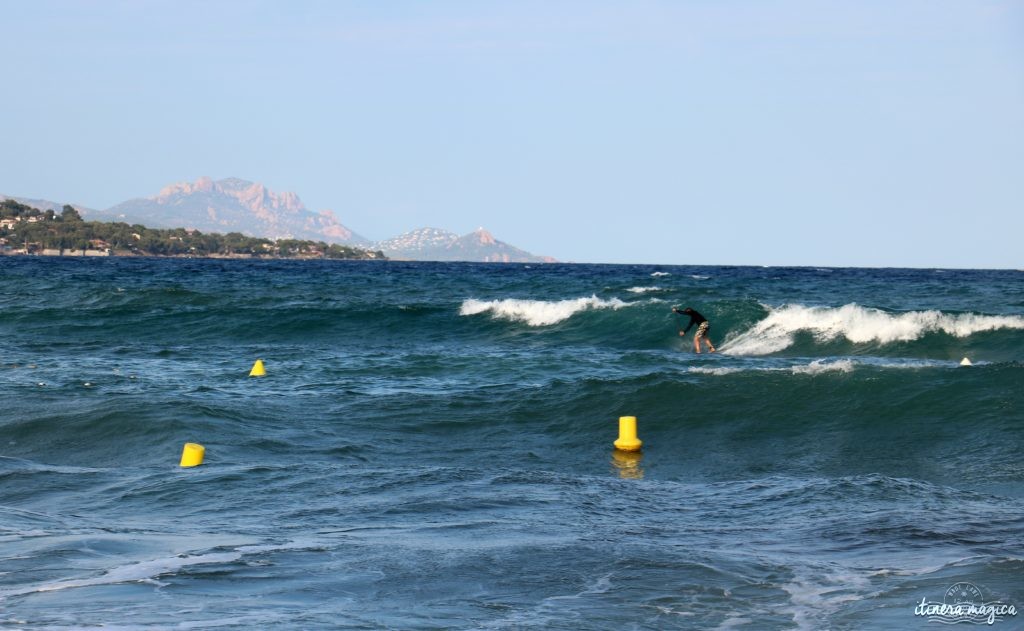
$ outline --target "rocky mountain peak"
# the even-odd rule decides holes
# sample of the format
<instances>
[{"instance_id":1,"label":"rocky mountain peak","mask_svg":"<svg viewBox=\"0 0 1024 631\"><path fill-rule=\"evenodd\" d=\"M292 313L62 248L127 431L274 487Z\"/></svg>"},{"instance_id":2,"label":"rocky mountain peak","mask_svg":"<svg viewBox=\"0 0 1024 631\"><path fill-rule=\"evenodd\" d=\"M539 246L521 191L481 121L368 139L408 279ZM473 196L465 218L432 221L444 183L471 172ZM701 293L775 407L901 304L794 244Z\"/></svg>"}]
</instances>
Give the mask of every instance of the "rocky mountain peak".
<instances>
[{"instance_id":1,"label":"rocky mountain peak","mask_svg":"<svg viewBox=\"0 0 1024 631\"><path fill-rule=\"evenodd\" d=\"M233 177L217 180L204 176L193 182L178 182L163 188L157 196L145 199L129 200L105 212L118 220L128 220L156 227L191 227L207 232L224 232L235 231L272 238L296 238L320 240L351 245L362 245L368 242L340 223L331 211L316 213L307 209L295 192L276 192L259 183Z\"/></svg>"},{"instance_id":2,"label":"rocky mountain peak","mask_svg":"<svg viewBox=\"0 0 1024 631\"><path fill-rule=\"evenodd\" d=\"M202 176L193 183L181 182L167 186L153 199L158 203L171 203L181 196L201 194L222 195L235 199L243 206L261 218L269 221L277 212L300 213L307 212L306 208L296 193L292 192L277 193L260 184L234 177L215 181L208 176Z\"/></svg>"},{"instance_id":3,"label":"rocky mountain peak","mask_svg":"<svg viewBox=\"0 0 1024 631\"><path fill-rule=\"evenodd\" d=\"M317 240L382 250L393 258L436 261L519 262L556 262L551 258L532 254L499 240L483 227L462 236L444 229L424 226L374 245L342 224L331 210L309 211L296 193L290 192L275 192L263 184L233 177L216 180L204 175L192 182L178 182L162 188L156 196L129 200L103 211L79 210L91 220L137 223L156 228L189 228L218 233L235 232L274 239L287 238ZM36 207L60 210L62 205L42 200L28 200Z\"/></svg>"},{"instance_id":4,"label":"rocky mountain peak","mask_svg":"<svg viewBox=\"0 0 1024 631\"><path fill-rule=\"evenodd\" d=\"M475 238L480 245L493 245L497 243L497 241L490 232L481 227L472 233L472 237Z\"/></svg>"}]
</instances>

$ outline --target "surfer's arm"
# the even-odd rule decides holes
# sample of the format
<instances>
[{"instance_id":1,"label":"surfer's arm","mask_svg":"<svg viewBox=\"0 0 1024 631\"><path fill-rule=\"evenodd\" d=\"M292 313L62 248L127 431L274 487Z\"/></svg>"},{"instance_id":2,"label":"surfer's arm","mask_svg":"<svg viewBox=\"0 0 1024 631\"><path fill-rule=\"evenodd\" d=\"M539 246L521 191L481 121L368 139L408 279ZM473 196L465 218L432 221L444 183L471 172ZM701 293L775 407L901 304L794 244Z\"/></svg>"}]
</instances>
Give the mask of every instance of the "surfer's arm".
<instances>
[{"instance_id":1,"label":"surfer's arm","mask_svg":"<svg viewBox=\"0 0 1024 631\"><path fill-rule=\"evenodd\" d=\"M693 325L695 321L695 319L691 316L688 324L685 329L683 329L681 334L686 334Z\"/></svg>"}]
</instances>

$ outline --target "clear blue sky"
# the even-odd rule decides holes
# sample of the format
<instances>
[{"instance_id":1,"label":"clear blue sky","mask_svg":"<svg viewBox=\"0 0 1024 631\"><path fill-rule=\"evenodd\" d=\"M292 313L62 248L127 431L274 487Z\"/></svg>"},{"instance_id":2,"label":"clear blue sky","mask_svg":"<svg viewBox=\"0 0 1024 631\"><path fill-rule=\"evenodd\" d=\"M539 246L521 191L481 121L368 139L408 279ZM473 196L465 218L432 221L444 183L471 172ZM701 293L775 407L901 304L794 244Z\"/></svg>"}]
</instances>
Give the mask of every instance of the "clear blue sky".
<instances>
[{"instance_id":1,"label":"clear blue sky","mask_svg":"<svg viewBox=\"0 0 1024 631\"><path fill-rule=\"evenodd\" d=\"M311 210L332 209L346 226L373 240L428 225L463 233L484 225L500 239L538 254L579 262L1024 268L1024 3L986 0L584 1L249 2L0 0L0 193L106 208L129 198L151 196L174 181L236 176L297 193Z\"/></svg>"}]
</instances>

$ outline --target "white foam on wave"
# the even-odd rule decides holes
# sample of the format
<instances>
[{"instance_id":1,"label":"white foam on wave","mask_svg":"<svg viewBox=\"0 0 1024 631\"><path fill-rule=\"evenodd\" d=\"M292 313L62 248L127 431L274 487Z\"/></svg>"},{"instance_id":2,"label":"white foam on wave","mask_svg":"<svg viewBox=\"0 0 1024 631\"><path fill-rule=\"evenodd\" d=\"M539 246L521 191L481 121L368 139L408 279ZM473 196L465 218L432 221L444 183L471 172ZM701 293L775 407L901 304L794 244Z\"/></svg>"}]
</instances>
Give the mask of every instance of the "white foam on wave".
<instances>
[{"instance_id":1,"label":"white foam on wave","mask_svg":"<svg viewBox=\"0 0 1024 631\"><path fill-rule=\"evenodd\" d=\"M853 360L847 359L832 361L816 360L806 365L792 367L791 370L794 374L808 374L813 375L831 372L836 372L847 373L852 372L856 364Z\"/></svg>"},{"instance_id":2,"label":"white foam on wave","mask_svg":"<svg viewBox=\"0 0 1024 631\"><path fill-rule=\"evenodd\" d=\"M653 277L657 277L670 276L671 274L672 273L657 271L650 274Z\"/></svg>"},{"instance_id":3,"label":"white foam on wave","mask_svg":"<svg viewBox=\"0 0 1024 631\"><path fill-rule=\"evenodd\" d=\"M854 343L875 343L886 344L899 341L912 341L926 334L939 332L959 338L967 337L975 333L1007 328L1024 330L1024 317L968 314L948 314L935 310L895 313L849 304L839 307L811 307L795 304L775 308L765 307L769 312L768 316L740 335L722 344L722 351L728 354L743 355L763 355L781 351L793 344L794 334L800 331L810 332L819 342L827 342L842 338Z\"/></svg>"},{"instance_id":4,"label":"white foam on wave","mask_svg":"<svg viewBox=\"0 0 1024 631\"><path fill-rule=\"evenodd\" d=\"M488 312L492 313L494 317L523 322L531 326L546 326L561 322L584 310L599 309L619 309L636 303L628 303L615 298L608 300L601 299L595 296L555 301L512 299L485 301L474 299L464 300L460 308L460 315L467 316Z\"/></svg>"},{"instance_id":5,"label":"white foam on wave","mask_svg":"<svg viewBox=\"0 0 1024 631\"><path fill-rule=\"evenodd\" d=\"M640 294L652 292L662 291L662 288L658 286L651 286L647 287L641 286L636 286L627 289L628 292L633 293Z\"/></svg>"},{"instance_id":6,"label":"white foam on wave","mask_svg":"<svg viewBox=\"0 0 1024 631\"><path fill-rule=\"evenodd\" d=\"M751 369L735 367L720 367L712 368L696 366L688 368L687 372L699 374L707 374L721 376L744 372ZM763 370L770 370L768 369L760 369Z\"/></svg>"},{"instance_id":7,"label":"white foam on wave","mask_svg":"<svg viewBox=\"0 0 1024 631\"><path fill-rule=\"evenodd\" d=\"M566 619L580 618L580 612L589 610L594 606L592 597L605 595L613 592L616 586L612 581L612 573L597 577L584 584L580 592L549 596L527 609L513 609L504 618L487 622L480 627L484 629L527 628L553 628Z\"/></svg>"},{"instance_id":8,"label":"white foam on wave","mask_svg":"<svg viewBox=\"0 0 1024 631\"><path fill-rule=\"evenodd\" d=\"M0 591L0 597L21 595L39 592L51 592L74 588L135 582L156 582L158 577L169 574L174 574L190 566L208 564L220 564L233 562L242 558L242 552L237 551L190 555L183 555L146 561L115 567L98 576L79 579L68 579L22 589Z\"/></svg>"},{"instance_id":9,"label":"white foam on wave","mask_svg":"<svg viewBox=\"0 0 1024 631\"><path fill-rule=\"evenodd\" d=\"M803 571L798 571L791 581L779 585L789 596L791 606L781 608L791 614L797 629L805 630L826 628L824 624L833 614L851 603L867 599L878 594L872 588L869 580L865 573L856 569L839 566L822 568L808 568Z\"/></svg>"},{"instance_id":10,"label":"white foam on wave","mask_svg":"<svg viewBox=\"0 0 1024 631\"><path fill-rule=\"evenodd\" d=\"M691 373L722 376L745 372L788 372L798 375L815 375L829 373L849 373L859 367L868 367L890 369L913 369L944 368L955 367L955 363L931 360L895 361L874 361L867 359L840 358L842 359L824 359L814 360L808 363L782 367L778 366L746 366L714 367L692 366L686 370Z\"/></svg>"},{"instance_id":11,"label":"white foam on wave","mask_svg":"<svg viewBox=\"0 0 1024 631\"><path fill-rule=\"evenodd\" d=\"M160 585L159 577L177 574L183 570L193 566L234 563L240 561L244 556L271 552L312 549L317 549L316 545L306 542L291 542L282 544L244 545L231 550L194 554L188 553L125 564L111 568L98 575L77 579L66 579L19 589L0 590L0 598L36 593L61 591L68 589L128 583L148 583Z\"/></svg>"},{"instance_id":12,"label":"white foam on wave","mask_svg":"<svg viewBox=\"0 0 1024 631\"><path fill-rule=\"evenodd\" d=\"M689 367L688 372L699 374L706 374L718 376L723 376L745 372L771 372L775 373L788 372L794 374L815 375L833 372L849 373L856 367L857 363L848 359L834 361L818 360L813 361L808 364L785 367L758 367L754 368L748 367L717 367L713 368L703 367Z\"/></svg>"}]
</instances>

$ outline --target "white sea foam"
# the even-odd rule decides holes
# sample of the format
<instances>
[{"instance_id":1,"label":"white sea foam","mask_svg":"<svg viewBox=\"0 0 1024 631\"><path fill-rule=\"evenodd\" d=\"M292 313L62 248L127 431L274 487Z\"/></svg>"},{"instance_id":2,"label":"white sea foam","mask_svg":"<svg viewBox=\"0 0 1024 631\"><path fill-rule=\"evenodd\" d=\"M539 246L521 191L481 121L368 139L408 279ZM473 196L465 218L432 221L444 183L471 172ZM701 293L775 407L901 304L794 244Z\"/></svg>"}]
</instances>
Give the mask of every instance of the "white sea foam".
<instances>
[{"instance_id":1,"label":"white sea foam","mask_svg":"<svg viewBox=\"0 0 1024 631\"><path fill-rule=\"evenodd\" d=\"M715 631L726 631L740 627L745 627L754 622L751 618L740 616L729 616L718 625L715 629Z\"/></svg>"},{"instance_id":2,"label":"white sea foam","mask_svg":"<svg viewBox=\"0 0 1024 631\"><path fill-rule=\"evenodd\" d=\"M182 570L193 566L232 563L242 560L244 556L279 551L317 549L316 543L307 542L291 542L280 544L265 544L243 545L231 550L194 554L188 553L125 564L113 567L100 574L83 578L60 580L19 589L0 590L0 598L40 592L51 592L76 588L139 582L159 584L159 577L178 574Z\"/></svg>"},{"instance_id":3,"label":"white sea foam","mask_svg":"<svg viewBox=\"0 0 1024 631\"><path fill-rule=\"evenodd\" d=\"M690 367L687 372L699 374L706 374L718 376L722 376L744 372L789 372L796 374L816 375L831 372L850 373L858 363L849 359L831 361L816 360L806 364L784 367Z\"/></svg>"},{"instance_id":4,"label":"white sea foam","mask_svg":"<svg viewBox=\"0 0 1024 631\"><path fill-rule=\"evenodd\" d=\"M672 273L657 271L650 274L652 275L650 276L655 277L670 276L671 274Z\"/></svg>"},{"instance_id":5,"label":"white sea foam","mask_svg":"<svg viewBox=\"0 0 1024 631\"><path fill-rule=\"evenodd\" d=\"M832 568L798 571L791 582L779 585L789 595L792 606L789 610L798 629L819 629L824 628L822 623L834 613L849 603L866 599L875 594L870 588L870 582L863 572L851 568L833 567Z\"/></svg>"},{"instance_id":6,"label":"white sea foam","mask_svg":"<svg viewBox=\"0 0 1024 631\"><path fill-rule=\"evenodd\" d=\"M842 338L854 343L888 343L918 339L926 334L939 332L961 338L980 332L1006 328L1024 330L1024 316L997 316L970 314L947 314L935 310L895 313L849 304L837 308L825 307L811 307L795 304L774 308L766 307L770 314L750 329L722 344L723 353L738 355L763 355L781 351L793 344L794 334L800 331L810 332L820 343Z\"/></svg>"},{"instance_id":7,"label":"white sea foam","mask_svg":"<svg viewBox=\"0 0 1024 631\"><path fill-rule=\"evenodd\" d=\"M652 286L646 287L640 286L636 286L627 289L628 292L633 293L640 294L659 291L662 291L662 288L658 286Z\"/></svg>"},{"instance_id":8,"label":"white sea foam","mask_svg":"<svg viewBox=\"0 0 1024 631\"><path fill-rule=\"evenodd\" d=\"M740 366L718 367L690 366L686 371L690 373L722 376L745 372L788 372L799 375L815 375L833 372L848 373L859 367L865 367L891 369L912 369L945 368L956 367L955 363L947 361L931 360L894 360L880 361L869 359L843 358L839 359L824 359L814 360L806 364L800 364L789 366Z\"/></svg>"},{"instance_id":9,"label":"white sea foam","mask_svg":"<svg viewBox=\"0 0 1024 631\"><path fill-rule=\"evenodd\" d=\"M156 582L157 578L164 575L177 573L184 568L195 565L228 563L236 561L242 557L242 553L238 551L172 557L151 560L115 567L98 576L79 579L63 580L21 589L0 591L0 597L20 595L38 592L50 592L74 588L134 582Z\"/></svg>"},{"instance_id":10,"label":"white sea foam","mask_svg":"<svg viewBox=\"0 0 1024 631\"><path fill-rule=\"evenodd\" d=\"M585 584L580 592L546 597L529 607L522 608L518 607L509 609L503 618L483 622L478 628L485 629L514 629L551 628L568 619L581 618L579 611L591 609L590 596L608 594L614 590L610 574L596 578L591 584Z\"/></svg>"},{"instance_id":11,"label":"white sea foam","mask_svg":"<svg viewBox=\"0 0 1024 631\"><path fill-rule=\"evenodd\" d=\"M855 362L849 359L843 359L834 361L816 360L806 365L792 367L791 370L794 374L808 374L813 375L830 372L836 372L849 373L855 368Z\"/></svg>"},{"instance_id":12,"label":"white sea foam","mask_svg":"<svg viewBox=\"0 0 1024 631\"><path fill-rule=\"evenodd\" d=\"M523 322L531 326L543 326L555 324L569 318L580 311L595 309L620 309L631 304L615 298L607 300L592 296L590 297L552 301L513 299L486 301L468 299L463 302L460 308L460 315L467 316L488 312L492 313L494 317Z\"/></svg>"},{"instance_id":13,"label":"white sea foam","mask_svg":"<svg viewBox=\"0 0 1024 631\"><path fill-rule=\"evenodd\" d=\"M707 374L721 376L743 372L750 369L735 367L721 367L711 368L698 366L688 367L687 372L699 374Z\"/></svg>"}]
</instances>

